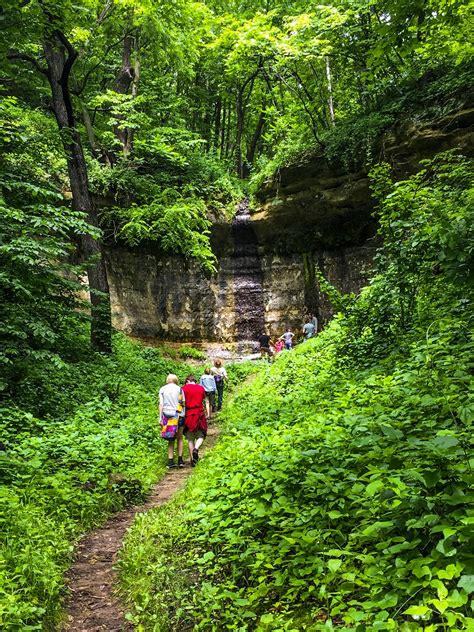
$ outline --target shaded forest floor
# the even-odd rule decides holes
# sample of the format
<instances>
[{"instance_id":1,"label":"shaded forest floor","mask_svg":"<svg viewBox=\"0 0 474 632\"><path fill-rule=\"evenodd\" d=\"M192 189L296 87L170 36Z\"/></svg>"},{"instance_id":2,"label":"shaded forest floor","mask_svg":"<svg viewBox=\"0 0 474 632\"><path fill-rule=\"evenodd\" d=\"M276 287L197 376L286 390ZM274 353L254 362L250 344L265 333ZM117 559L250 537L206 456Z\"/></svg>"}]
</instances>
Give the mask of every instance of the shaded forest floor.
<instances>
[{"instance_id":1,"label":"shaded forest floor","mask_svg":"<svg viewBox=\"0 0 474 632\"><path fill-rule=\"evenodd\" d=\"M162 479L153 487L146 503L134 506L118 513L109 520L104 526L89 533L78 544L75 561L68 573L67 580L69 595L65 603L66 619L62 629L71 632L124 632L134 629L133 625L125 620L125 607L115 595L115 589L117 574L114 567L127 529L131 526L137 513L143 513L168 502L175 493L183 487L192 470L188 460L185 468L169 470ZM219 434L218 426L210 426L206 441L201 450L202 454L214 446Z\"/></svg>"}]
</instances>

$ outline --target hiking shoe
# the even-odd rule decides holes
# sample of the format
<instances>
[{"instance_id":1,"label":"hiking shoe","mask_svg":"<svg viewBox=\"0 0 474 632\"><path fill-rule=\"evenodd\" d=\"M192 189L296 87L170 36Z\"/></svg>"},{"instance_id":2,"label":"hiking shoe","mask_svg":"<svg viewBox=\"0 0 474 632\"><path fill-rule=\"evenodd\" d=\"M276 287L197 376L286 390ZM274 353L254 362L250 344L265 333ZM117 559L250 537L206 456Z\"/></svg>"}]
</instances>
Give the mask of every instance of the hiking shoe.
<instances>
[{"instance_id":1,"label":"hiking shoe","mask_svg":"<svg viewBox=\"0 0 474 632\"><path fill-rule=\"evenodd\" d=\"M199 456L198 449L194 448L192 452L192 460L194 464L198 464L197 463L199 459Z\"/></svg>"},{"instance_id":2,"label":"hiking shoe","mask_svg":"<svg viewBox=\"0 0 474 632\"><path fill-rule=\"evenodd\" d=\"M170 468L175 468L178 466L175 463L173 459L169 459L167 464L167 468L172 469Z\"/></svg>"},{"instance_id":3,"label":"hiking shoe","mask_svg":"<svg viewBox=\"0 0 474 632\"><path fill-rule=\"evenodd\" d=\"M185 466L184 461L182 457L178 457L178 467L180 468L184 468Z\"/></svg>"}]
</instances>

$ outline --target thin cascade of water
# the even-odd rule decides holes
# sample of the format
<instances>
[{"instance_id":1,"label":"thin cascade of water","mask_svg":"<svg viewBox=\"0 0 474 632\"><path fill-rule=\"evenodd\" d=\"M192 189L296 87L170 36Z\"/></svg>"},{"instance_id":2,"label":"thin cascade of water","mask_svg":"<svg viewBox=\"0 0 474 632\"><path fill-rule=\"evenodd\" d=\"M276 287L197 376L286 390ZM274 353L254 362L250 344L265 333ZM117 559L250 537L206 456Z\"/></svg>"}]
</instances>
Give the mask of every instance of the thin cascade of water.
<instances>
[{"instance_id":1,"label":"thin cascade of water","mask_svg":"<svg viewBox=\"0 0 474 632\"><path fill-rule=\"evenodd\" d=\"M235 315L235 333L237 342L244 346L254 346L264 327L263 273L257 238L250 216L249 202L246 198L239 203L232 225L233 247L232 263Z\"/></svg>"}]
</instances>

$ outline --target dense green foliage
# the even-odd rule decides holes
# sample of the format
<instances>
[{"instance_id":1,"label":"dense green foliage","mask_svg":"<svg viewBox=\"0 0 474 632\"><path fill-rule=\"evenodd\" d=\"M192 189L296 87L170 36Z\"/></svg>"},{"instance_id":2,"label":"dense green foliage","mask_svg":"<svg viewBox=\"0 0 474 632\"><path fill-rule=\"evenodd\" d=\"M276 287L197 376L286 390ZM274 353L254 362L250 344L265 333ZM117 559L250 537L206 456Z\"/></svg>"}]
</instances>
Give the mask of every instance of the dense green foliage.
<instances>
[{"instance_id":1,"label":"dense green foliage","mask_svg":"<svg viewBox=\"0 0 474 632\"><path fill-rule=\"evenodd\" d=\"M147 226L162 217L159 207L170 195L178 197L182 207L193 209L203 201L212 213L224 213L241 192L233 176L253 176L255 185L279 166L316 150L350 165L366 158L381 131L408 117L419 118L445 114L466 102L472 78L472 29L466 4L460 0L418 0L409 7L401 0L336 0L313 5L297 0L243 2L135 0L82 0L79 12L69 0L54 3L54 9L37 0L19 3L9 0L2 15L6 35L1 52L8 57L0 76L8 93L21 94L26 111L47 110L49 93L44 74L43 44L53 22L76 55L70 81L71 98L88 159L91 189L104 197L115 212L107 212L107 225L116 229L136 220L143 231L133 231L133 237L161 238L162 233Z\"/></svg>"},{"instance_id":2,"label":"dense green foliage","mask_svg":"<svg viewBox=\"0 0 474 632\"><path fill-rule=\"evenodd\" d=\"M76 536L128 502L139 499L161 470L162 445L156 438L154 393L168 370L186 371L171 360L178 358L204 359L201 351L185 345L170 359L116 337L110 358L90 351L86 338L90 319L79 278L99 263L102 244L153 242L155 249L197 260L208 275L218 267L209 239L213 220L229 219L244 191L255 191L283 165L300 163L316 153L349 170L372 167L382 133L429 119L439 119L468 105L472 78L472 23L463 0L338 0L317 4L294 0L202 0L5 0L0 11L0 267L0 392L6 403L1 409L1 474L0 628L16 630L49 629L58 621L62 578ZM469 397L472 237L468 165L450 154L428 165L411 179L393 186L383 165L373 171L374 191L380 202L380 232L385 243L372 284L356 299L324 286L342 314L321 337L292 354L284 354L227 408L226 439L187 492L168 511L140 519L123 560L123 580L133 597L135 617L152 630L191 624L194 611L203 629L289 629L329 627L388 629L459 629L470 626L468 596L473 587L467 510ZM171 532L170 549L155 547L154 533ZM231 372L231 384L243 379L251 369L244 365Z\"/></svg>"},{"instance_id":3,"label":"dense green foliage","mask_svg":"<svg viewBox=\"0 0 474 632\"><path fill-rule=\"evenodd\" d=\"M1 235L0 254L6 272L0 280L6 312L2 331L8 363L20 362L30 354L55 356L55 345L72 320L77 320L74 275L91 265L76 251L90 236L96 241L158 244L163 251L198 260L207 274L215 273L217 262L210 245L210 230L213 220L229 217L247 185L238 178L250 176L253 191L283 165L303 160L316 151L352 170L371 163L382 132L402 121L438 118L466 105L472 80L470 27L465 4L459 0L416 2L408 12L405 2L342 0L311 6L297 0L233 3L148 0L83 0L78 7L69 0L57 2L7 0L1 14L2 28L0 83L0 169L1 201L5 222ZM97 214L75 199L67 138L74 137L77 151L84 154L89 188L96 200ZM63 95L70 122L59 130L51 111L51 49L57 50L65 65ZM53 108L58 119L58 107L53 97Z\"/></svg>"},{"instance_id":4,"label":"dense green foliage","mask_svg":"<svg viewBox=\"0 0 474 632\"><path fill-rule=\"evenodd\" d=\"M60 181L50 177L47 167L56 160L60 163L54 147L46 148L38 133L48 122L40 115L26 116L15 100L7 98L0 102L1 121L0 126L0 211L2 218L0 229L0 300L2 304L2 315L0 327L0 360L6 369L0 378L0 391L14 387L28 363L47 358L56 362L55 348L80 316L73 310L80 305L76 295L80 285L72 280L72 273L80 274L81 268L70 263L68 259L75 247L73 239L79 234L94 234L94 229L88 225L83 214L60 205L62 198L59 192ZM41 154L42 159L35 161L31 151L32 147Z\"/></svg>"},{"instance_id":5,"label":"dense green foliage","mask_svg":"<svg viewBox=\"0 0 474 632\"><path fill-rule=\"evenodd\" d=\"M241 630L439 630L472 629L473 557L472 516L472 423L474 419L472 309L473 254L472 249L472 169L467 161L447 154L428 164L416 176L393 185L384 166L374 172L374 187L380 202L380 225L385 241L373 280L358 299L344 302L344 310L321 335L289 353L283 352L274 364L243 389L226 410L224 438L184 492L167 508L140 517L128 539L121 564L123 591L132 597L134 619L146 630L186 629Z\"/></svg>"},{"instance_id":6,"label":"dense green foliage","mask_svg":"<svg viewBox=\"0 0 474 632\"><path fill-rule=\"evenodd\" d=\"M157 431L156 393L169 371L177 372L182 380L190 368L164 359L158 350L130 343L121 335L115 335L113 356L89 353L85 330L70 332L66 359L53 365L45 358L31 362L12 398L5 401L0 409L0 434L2 441L0 456L0 518L1 529L0 552L0 627L4 630L50 629L58 620L64 587L63 574L71 559L73 542L81 533L104 520L107 515L128 503L142 500L150 485L163 470L166 446Z\"/></svg>"}]
</instances>

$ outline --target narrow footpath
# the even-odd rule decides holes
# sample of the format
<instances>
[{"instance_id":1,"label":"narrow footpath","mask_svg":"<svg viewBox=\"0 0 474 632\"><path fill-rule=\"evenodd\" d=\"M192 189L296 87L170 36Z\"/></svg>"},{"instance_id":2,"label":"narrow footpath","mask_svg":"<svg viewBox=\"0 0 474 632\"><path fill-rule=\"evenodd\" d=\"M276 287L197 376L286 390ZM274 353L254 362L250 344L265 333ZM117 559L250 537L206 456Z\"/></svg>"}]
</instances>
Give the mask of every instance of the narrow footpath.
<instances>
[{"instance_id":1,"label":"narrow footpath","mask_svg":"<svg viewBox=\"0 0 474 632\"><path fill-rule=\"evenodd\" d=\"M125 609L115 595L117 574L114 568L127 529L132 525L135 514L142 513L166 503L185 483L192 470L188 460L185 468L168 470L162 480L154 486L146 503L131 507L116 514L102 527L91 532L83 537L77 546L75 562L67 574L67 583L70 594L65 604L66 620L62 629L65 632L129 632L135 627L124 619ZM206 440L200 451L203 455L215 444L220 430L215 426L210 426ZM205 467L205 461L196 467ZM185 455L188 448L185 444Z\"/></svg>"}]
</instances>

